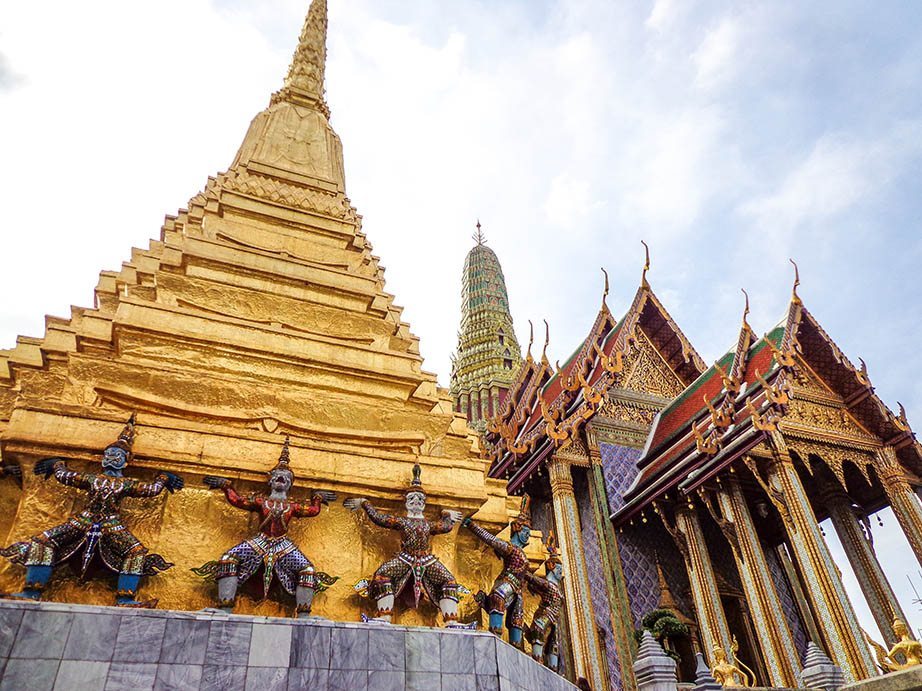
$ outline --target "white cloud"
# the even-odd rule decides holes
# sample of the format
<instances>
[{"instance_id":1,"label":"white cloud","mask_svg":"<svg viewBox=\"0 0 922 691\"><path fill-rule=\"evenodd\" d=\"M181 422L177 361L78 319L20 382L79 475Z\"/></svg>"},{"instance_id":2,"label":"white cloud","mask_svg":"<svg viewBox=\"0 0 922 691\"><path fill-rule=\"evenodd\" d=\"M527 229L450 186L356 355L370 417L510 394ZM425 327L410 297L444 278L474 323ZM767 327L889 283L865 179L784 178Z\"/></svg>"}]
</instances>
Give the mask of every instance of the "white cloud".
<instances>
[{"instance_id":1,"label":"white cloud","mask_svg":"<svg viewBox=\"0 0 922 691\"><path fill-rule=\"evenodd\" d=\"M704 39L692 55L696 70L695 83L697 87L706 90L718 88L732 81L740 68L741 62L739 54L743 37L743 29L739 19L728 17L721 20L715 28L708 32Z\"/></svg>"}]
</instances>

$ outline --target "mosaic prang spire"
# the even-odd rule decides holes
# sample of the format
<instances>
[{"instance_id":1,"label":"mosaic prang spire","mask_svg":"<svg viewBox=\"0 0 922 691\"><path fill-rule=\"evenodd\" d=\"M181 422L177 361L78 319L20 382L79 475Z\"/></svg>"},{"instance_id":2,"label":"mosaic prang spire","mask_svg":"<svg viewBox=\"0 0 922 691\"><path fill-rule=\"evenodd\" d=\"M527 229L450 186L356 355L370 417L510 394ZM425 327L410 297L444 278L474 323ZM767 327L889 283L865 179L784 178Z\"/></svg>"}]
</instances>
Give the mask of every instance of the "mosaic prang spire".
<instances>
[{"instance_id":1,"label":"mosaic prang spire","mask_svg":"<svg viewBox=\"0 0 922 691\"><path fill-rule=\"evenodd\" d=\"M476 244L467 255L463 268L461 319L456 352L453 357L451 385L451 392L456 411L464 413L473 428L483 431L486 421L497 412L522 360L521 350L515 334L503 272L495 252L487 246L479 220L473 238Z\"/></svg>"}]
</instances>

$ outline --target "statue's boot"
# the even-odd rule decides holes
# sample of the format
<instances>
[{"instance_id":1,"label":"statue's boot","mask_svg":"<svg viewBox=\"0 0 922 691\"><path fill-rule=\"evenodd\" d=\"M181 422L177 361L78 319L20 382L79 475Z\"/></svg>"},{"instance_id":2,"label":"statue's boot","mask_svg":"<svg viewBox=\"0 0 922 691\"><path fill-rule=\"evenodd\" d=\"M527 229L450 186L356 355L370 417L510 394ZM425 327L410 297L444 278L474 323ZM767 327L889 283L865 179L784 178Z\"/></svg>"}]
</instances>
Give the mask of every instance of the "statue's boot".
<instances>
[{"instance_id":1,"label":"statue's boot","mask_svg":"<svg viewBox=\"0 0 922 691\"><path fill-rule=\"evenodd\" d=\"M217 579L218 593L218 609L219 609L229 614L233 612L238 585L238 580L235 572L229 575L221 577Z\"/></svg>"},{"instance_id":2,"label":"statue's boot","mask_svg":"<svg viewBox=\"0 0 922 691\"><path fill-rule=\"evenodd\" d=\"M52 566L42 565L29 565L26 569L25 585L23 591L6 596L12 599L35 600L40 600L42 592L50 579L52 572Z\"/></svg>"},{"instance_id":3,"label":"statue's boot","mask_svg":"<svg viewBox=\"0 0 922 691\"><path fill-rule=\"evenodd\" d=\"M295 597L296 599L296 616L300 619L305 619L311 617L312 602L314 597L315 592L314 588L300 585L296 589Z\"/></svg>"},{"instance_id":4,"label":"statue's boot","mask_svg":"<svg viewBox=\"0 0 922 691\"><path fill-rule=\"evenodd\" d=\"M524 650L523 631L521 627L510 627L509 632L509 643L520 650Z\"/></svg>"},{"instance_id":5,"label":"statue's boot","mask_svg":"<svg viewBox=\"0 0 922 691\"><path fill-rule=\"evenodd\" d=\"M491 632L499 636L502 636L503 624L503 612L499 611L491 611L489 614L489 628Z\"/></svg>"},{"instance_id":6,"label":"statue's boot","mask_svg":"<svg viewBox=\"0 0 922 691\"><path fill-rule=\"evenodd\" d=\"M543 643L538 642L534 642L532 645L531 657L535 660L541 662L543 658L543 653L544 647Z\"/></svg>"},{"instance_id":7,"label":"statue's boot","mask_svg":"<svg viewBox=\"0 0 922 691\"><path fill-rule=\"evenodd\" d=\"M141 576L134 574L119 573L117 588L116 606L132 608L155 608L159 600L154 599L143 601L137 601L136 596L140 581Z\"/></svg>"}]
</instances>

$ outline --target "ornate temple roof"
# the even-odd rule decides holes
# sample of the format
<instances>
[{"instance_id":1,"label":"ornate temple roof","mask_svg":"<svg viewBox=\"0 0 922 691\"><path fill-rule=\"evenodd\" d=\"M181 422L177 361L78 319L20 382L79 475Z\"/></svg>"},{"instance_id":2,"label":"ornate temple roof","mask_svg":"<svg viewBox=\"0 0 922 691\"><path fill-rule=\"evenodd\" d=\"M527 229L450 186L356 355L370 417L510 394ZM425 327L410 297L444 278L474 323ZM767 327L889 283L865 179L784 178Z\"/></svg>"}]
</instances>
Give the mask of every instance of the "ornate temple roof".
<instances>
[{"instance_id":1,"label":"ornate temple roof","mask_svg":"<svg viewBox=\"0 0 922 691\"><path fill-rule=\"evenodd\" d=\"M587 335L567 361L554 368L543 354L540 361L535 361L529 353L500 413L488 423L485 441L493 459L490 471L492 477L507 478L509 493L517 493L554 450L574 443L582 426L595 415L608 390L623 383L625 372L623 363L637 352L639 339L646 339L666 366L670 368L683 386L690 384L705 370L704 363L654 294L645 276L622 320L616 320L607 306L607 279L601 307Z\"/></svg>"},{"instance_id":2,"label":"ornate temple roof","mask_svg":"<svg viewBox=\"0 0 922 691\"><path fill-rule=\"evenodd\" d=\"M756 338L747 321L748 300L736 346L719 359L656 417L644 453L637 463L640 472L625 495L625 505L612 517L618 525L626 522L661 495L677 486L687 494L763 441L770 429L797 431L798 421L786 419L793 383L807 371L830 394L839 398L870 446L882 443L893 445L902 464L917 474L922 470L922 449L915 439L902 412L895 415L874 392L863 364L859 369L850 362L794 293L786 317L762 338ZM867 471L859 464L862 475ZM856 438L859 448L863 440Z\"/></svg>"},{"instance_id":3,"label":"ornate temple roof","mask_svg":"<svg viewBox=\"0 0 922 691\"><path fill-rule=\"evenodd\" d=\"M478 221L475 237L476 243L465 259L462 278L462 295L461 318L457 349L453 357L451 384L451 394L456 399L463 393L496 386L504 390L512 384L522 362L521 349L515 334L502 267L495 253L486 243Z\"/></svg>"}]
</instances>

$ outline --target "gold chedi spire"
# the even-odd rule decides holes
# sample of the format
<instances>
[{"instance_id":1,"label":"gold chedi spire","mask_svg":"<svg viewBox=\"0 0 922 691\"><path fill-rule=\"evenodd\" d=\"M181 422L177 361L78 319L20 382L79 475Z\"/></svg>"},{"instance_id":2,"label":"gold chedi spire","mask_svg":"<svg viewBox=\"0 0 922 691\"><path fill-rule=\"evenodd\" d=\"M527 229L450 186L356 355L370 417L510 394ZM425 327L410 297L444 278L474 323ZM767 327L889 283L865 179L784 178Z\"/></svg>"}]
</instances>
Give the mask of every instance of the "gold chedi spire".
<instances>
[{"instance_id":1,"label":"gold chedi spire","mask_svg":"<svg viewBox=\"0 0 922 691\"><path fill-rule=\"evenodd\" d=\"M313 0L303 26L284 85L286 89L291 89L306 95L315 97L318 101L323 99L326 55L327 14L327 0Z\"/></svg>"}]
</instances>

